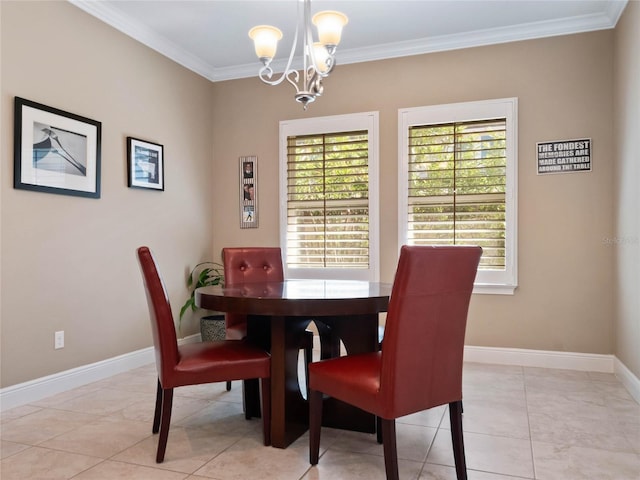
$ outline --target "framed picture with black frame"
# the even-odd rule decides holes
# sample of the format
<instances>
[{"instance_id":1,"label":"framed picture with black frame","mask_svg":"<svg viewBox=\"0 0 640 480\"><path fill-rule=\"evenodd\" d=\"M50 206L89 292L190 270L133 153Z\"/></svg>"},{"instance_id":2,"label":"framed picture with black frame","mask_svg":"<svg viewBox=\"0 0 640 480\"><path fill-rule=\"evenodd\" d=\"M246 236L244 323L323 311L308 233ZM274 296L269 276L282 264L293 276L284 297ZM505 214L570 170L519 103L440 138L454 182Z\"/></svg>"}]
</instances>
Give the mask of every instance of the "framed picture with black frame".
<instances>
[{"instance_id":1,"label":"framed picture with black frame","mask_svg":"<svg viewBox=\"0 0 640 480\"><path fill-rule=\"evenodd\" d=\"M127 142L128 186L132 188L140 188L164 191L164 164L163 145L158 144L138 139L131 137L127 137Z\"/></svg>"},{"instance_id":2,"label":"framed picture with black frame","mask_svg":"<svg viewBox=\"0 0 640 480\"><path fill-rule=\"evenodd\" d=\"M101 136L101 122L22 98L15 97L14 110L14 188L49 193L94 198L100 198Z\"/></svg>"}]
</instances>

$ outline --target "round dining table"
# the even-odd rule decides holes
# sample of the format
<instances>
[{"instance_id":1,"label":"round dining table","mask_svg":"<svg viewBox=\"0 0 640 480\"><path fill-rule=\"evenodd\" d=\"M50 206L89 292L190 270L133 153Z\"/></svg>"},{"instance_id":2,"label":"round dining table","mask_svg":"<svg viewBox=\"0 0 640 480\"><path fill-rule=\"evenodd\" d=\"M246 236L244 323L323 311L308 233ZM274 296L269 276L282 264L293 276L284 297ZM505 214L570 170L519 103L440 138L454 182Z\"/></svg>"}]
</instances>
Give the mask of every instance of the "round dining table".
<instances>
[{"instance_id":1,"label":"round dining table","mask_svg":"<svg viewBox=\"0 0 640 480\"><path fill-rule=\"evenodd\" d=\"M298 374L299 340L312 321L320 336L320 360L346 354L356 354L378 350L378 326L380 313L387 311L392 284L361 281L331 280L295 280L280 282L253 283L198 288L195 293L196 306L209 310L247 315L247 340L270 351L272 362L271 372L272 446L284 449L308 429L308 408L306 387L301 389ZM323 405L323 426L374 433L375 429L375 417L337 400L327 398ZM247 417L260 416L258 381L244 381L244 406Z\"/></svg>"}]
</instances>

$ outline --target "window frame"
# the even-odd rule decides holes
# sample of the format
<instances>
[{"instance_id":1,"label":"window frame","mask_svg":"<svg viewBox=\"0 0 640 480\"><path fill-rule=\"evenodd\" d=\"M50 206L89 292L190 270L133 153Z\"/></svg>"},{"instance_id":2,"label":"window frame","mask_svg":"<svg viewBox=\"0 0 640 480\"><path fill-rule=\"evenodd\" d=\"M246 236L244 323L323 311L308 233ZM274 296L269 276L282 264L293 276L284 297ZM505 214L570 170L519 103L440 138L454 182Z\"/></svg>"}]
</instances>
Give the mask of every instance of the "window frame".
<instances>
[{"instance_id":1,"label":"window frame","mask_svg":"<svg viewBox=\"0 0 640 480\"><path fill-rule=\"evenodd\" d=\"M466 122L502 118L506 119L506 154L507 160L505 206L506 225L505 230L505 270L478 270L473 293L494 294L513 294L518 285L517 280L517 209L517 184L518 150L517 139L518 135L517 112L518 98L509 98L467 102L398 109L398 220L399 246L408 243L408 191L409 149L409 128L415 126L434 125L457 122Z\"/></svg>"},{"instance_id":2,"label":"window frame","mask_svg":"<svg viewBox=\"0 0 640 480\"><path fill-rule=\"evenodd\" d=\"M300 279L333 279L379 281L379 237L380 233L379 206L379 115L378 111L281 121L279 129L279 199L280 243L282 251L285 278ZM289 268L287 264L287 142L288 137L296 135L308 135L366 130L368 131L369 206L369 268Z\"/></svg>"}]
</instances>

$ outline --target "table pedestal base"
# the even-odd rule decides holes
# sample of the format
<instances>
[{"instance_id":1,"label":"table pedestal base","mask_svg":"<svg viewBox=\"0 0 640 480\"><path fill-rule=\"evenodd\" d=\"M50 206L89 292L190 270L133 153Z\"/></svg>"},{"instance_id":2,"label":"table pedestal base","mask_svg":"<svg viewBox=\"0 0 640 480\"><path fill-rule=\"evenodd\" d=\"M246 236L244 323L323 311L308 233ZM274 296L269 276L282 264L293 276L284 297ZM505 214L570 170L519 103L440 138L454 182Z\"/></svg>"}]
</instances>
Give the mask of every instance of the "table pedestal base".
<instances>
[{"instance_id":1,"label":"table pedestal base","mask_svg":"<svg viewBox=\"0 0 640 480\"><path fill-rule=\"evenodd\" d=\"M272 446L284 449L308 430L308 402L300 390L298 375L298 360L300 340L311 320L300 317L290 317L276 316L269 319L250 316L248 322L248 340L270 351L272 355L271 379L272 397ZM342 342L348 354L364 353L377 350L378 315L374 314L345 316L321 317L313 319L319 331L321 343L321 359L332 358L340 355L340 343ZM375 416L333 398L326 398L323 407L323 426L373 433L375 432ZM259 385L257 381L245 381L244 386L245 392L244 399L247 418L260 417L259 392Z\"/></svg>"}]
</instances>

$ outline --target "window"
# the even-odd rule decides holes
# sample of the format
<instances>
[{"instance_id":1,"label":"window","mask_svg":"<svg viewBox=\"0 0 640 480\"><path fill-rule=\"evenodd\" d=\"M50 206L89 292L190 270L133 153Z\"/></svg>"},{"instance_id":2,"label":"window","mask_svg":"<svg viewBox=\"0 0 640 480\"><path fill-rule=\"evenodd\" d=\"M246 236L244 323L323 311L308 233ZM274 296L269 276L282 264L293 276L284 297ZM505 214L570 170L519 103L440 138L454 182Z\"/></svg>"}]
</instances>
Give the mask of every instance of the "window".
<instances>
[{"instance_id":1,"label":"window","mask_svg":"<svg viewBox=\"0 0 640 480\"><path fill-rule=\"evenodd\" d=\"M399 110L399 204L400 244L419 245L479 245L484 248L473 292L479 293L512 293L517 285L517 214L516 191L517 169L517 98Z\"/></svg>"},{"instance_id":2,"label":"window","mask_svg":"<svg viewBox=\"0 0 640 480\"><path fill-rule=\"evenodd\" d=\"M280 191L281 205L280 212L281 242L286 278L335 278L378 281L378 262L378 112L365 113L287 121L280 122Z\"/></svg>"}]
</instances>

